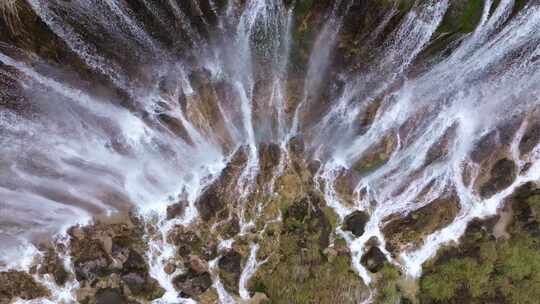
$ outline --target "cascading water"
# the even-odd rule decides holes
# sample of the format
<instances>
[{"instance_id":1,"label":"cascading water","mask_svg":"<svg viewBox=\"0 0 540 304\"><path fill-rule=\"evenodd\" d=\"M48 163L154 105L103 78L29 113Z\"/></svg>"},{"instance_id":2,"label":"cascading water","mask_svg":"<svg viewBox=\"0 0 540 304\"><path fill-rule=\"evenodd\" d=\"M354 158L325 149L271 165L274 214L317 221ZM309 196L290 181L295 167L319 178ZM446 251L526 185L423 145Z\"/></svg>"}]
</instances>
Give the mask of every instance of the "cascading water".
<instances>
[{"instance_id":1,"label":"cascading water","mask_svg":"<svg viewBox=\"0 0 540 304\"><path fill-rule=\"evenodd\" d=\"M0 271L22 270L51 291L34 303L73 303L81 300L81 289L107 304L105 293L123 286L122 296L152 303L246 303L265 293L271 299L273 284L262 272L279 273L279 265L292 255L283 244L291 237L299 243L315 241L305 236L312 232L319 237L316 254L346 256L357 280L336 303L374 302L378 277L364 259L373 247L408 277L420 278L423 264L435 256L440 247L458 241L473 219L494 216L520 186L540 180L539 115L540 6L534 1L484 0L476 12L478 21L470 31L449 32L446 18L466 0L385 1L303 1L261 0L75 1L7 0L0 41ZM77 255L89 234L94 242L101 241L107 266L130 262L131 251L144 251L145 283L156 281L163 293L145 299L134 289L133 273L118 267L111 273L121 275L120 283L107 282L94 272L95 265ZM425 229L420 242L395 245L391 225L439 202L455 202L453 216ZM110 235L99 224L112 216L133 217L139 247L117 243L119 232ZM31 269L45 257L42 242L52 243L70 278L60 284L51 276ZM514 177L501 183L489 178L500 163L511 169L502 175ZM360 234L349 223L354 213L365 217ZM310 245L303 246L300 261L310 260ZM295 219L300 204L307 204L307 214ZM86 226L98 226L77 234L69 227ZM355 13L369 20L358 27ZM338 215L334 225L328 220L330 213ZM341 238L348 248L338 251Z\"/></svg>"}]
</instances>

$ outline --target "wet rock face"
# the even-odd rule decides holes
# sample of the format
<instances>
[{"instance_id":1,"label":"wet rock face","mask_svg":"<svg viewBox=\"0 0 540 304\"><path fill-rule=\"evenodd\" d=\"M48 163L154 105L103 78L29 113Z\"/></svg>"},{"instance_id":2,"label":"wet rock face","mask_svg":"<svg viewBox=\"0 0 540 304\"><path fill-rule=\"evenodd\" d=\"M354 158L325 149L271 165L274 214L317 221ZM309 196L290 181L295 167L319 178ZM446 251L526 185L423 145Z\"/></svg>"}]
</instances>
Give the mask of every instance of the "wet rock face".
<instances>
[{"instance_id":1,"label":"wet rock face","mask_svg":"<svg viewBox=\"0 0 540 304\"><path fill-rule=\"evenodd\" d=\"M261 186L271 181L275 168L278 166L281 158L281 149L279 145L274 143L266 143L268 144L263 144L259 147L259 151L260 171L258 178L257 183Z\"/></svg>"},{"instance_id":2,"label":"wet rock face","mask_svg":"<svg viewBox=\"0 0 540 304\"><path fill-rule=\"evenodd\" d=\"M391 134L385 137L376 145L368 149L361 158L354 163L353 167L358 173L363 174L368 174L376 170L385 164L389 160L392 153L397 147L397 140L396 136Z\"/></svg>"},{"instance_id":3,"label":"wet rock face","mask_svg":"<svg viewBox=\"0 0 540 304\"><path fill-rule=\"evenodd\" d=\"M220 277L226 289L233 293L237 293L241 274L242 270L242 255L234 250L229 250L219 259L218 264L220 271Z\"/></svg>"},{"instance_id":4,"label":"wet rock face","mask_svg":"<svg viewBox=\"0 0 540 304\"><path fill-rule=\"evenodd\" d=\"M174 204L167 207L167 219L169 220L174 218L178 218L183 216L185 211L185 207L187 204L188 203L183 201Z\"/></svg>"},{"instance_id":5,"label":"wet rock face","mask_svg":"<svg viewBox=\"0 0 540 304\"><path fill-rule=\"evenodd\" d=\"M481 196L485 198L490 197L496 193L508 187L513 183L517 176L517 165L512 161L508 159L501 159L494 164L490 172L490 176L488 180L482 185L479 191Z\"/></svg>"},{"instance_id":6,"label":"wet rock face","mask_svg":"<svg viewBox=\"0 0 540 304\"><path fill-rule=\"evenodd\" d=\"M360 211L355 211L344 218L343 230L352 232L355 236L359 237L360 236L364 233L365 226L369 220L369 216L367 213Z\"/></svg>"},{"instance_id":7,"label":"wet rock face","mask_svg":"<svg viewBox=\"0 0 540 304\"><path fill-rule=\"evenodd\" d=\"M9 271L5 272L0 272L0 304L7 304L12 302L10 301L19 298L29 300L47 296L51 293L44 286L36 282L28 273L20 271Z\"/></svg>"},{"instance_id":8,"label":"wet rock face","mask_svg":"<svg viewBox=\"0 0 540 304\"><path fill-rule=\"evenodd\" d=\"M387 249L394 253L405 248L416 247L422 244L424 238L428 235L450 224L459 212L460 208L459 199L454 195L444 198L440 198L435 200L429 204L417 210L412 212L405 217L398 216L389 218L385 220L388 224L383 229L383 233L387 242Z\"/></svg>"},{"instance_id":9,"label":"wet rock face","mask_svg":"<svg viewBox=\"0 0 540 304\"><path fill-rule=\"evenodd\" d=\"M359 175L349 170L342 170L337 177L334 183L334 189L341 200L350 207L354 207L355 193L355 188L359 181Z\"/></svg>"},{"instance_id":10,"label":"wet rock face","mask_svg":"<svg viewBox=\"0 0 540 304\"><path fill-rule=\"evenodd\" d=\"M37 272L41 275L48 274L52 275L56 284L60 286L63 286L69 278L69 274L66 270L64 266L62 261L55 250L51 247L41 249L45 252L44 255L43 260Z\"/></svg>"},{"instance_id":11,"label":"wet rock face","mask_svg":"<svg viewBox=\"0 0 540 304\"><path fill-rule=\"evenodd\" d=\"M129 303L128 301L119 289L107 288L103 289L100 289L96 294L95 303L98 304L125 304Z\"/></svg>"},{"instance_id":12,"label":"wet rock face","mask_svg":"<svg viewBox=\"0 0 540 304\"><path fill-rule=\"evenodd\" d=\"M540 144L540 123L536 123L527 128L527 129L519 145L520 154L523 155L530 153L539 142Z\"/></svg>"},{"instance_id":13,"label":"wet rock face","mask_svg":"<svg viewBox=\"0 0 540 304\"><path fill-rule=\"evenodd\" d=\"M246 165L247 159L247 147L240 147L235 153L218 179L207 188L197 201L196 205L203 221L208 221L216 217L224 216L226 207L231 207L235 205L234 191L239 177L243 169Z\"/></svg>"}]
</instances>

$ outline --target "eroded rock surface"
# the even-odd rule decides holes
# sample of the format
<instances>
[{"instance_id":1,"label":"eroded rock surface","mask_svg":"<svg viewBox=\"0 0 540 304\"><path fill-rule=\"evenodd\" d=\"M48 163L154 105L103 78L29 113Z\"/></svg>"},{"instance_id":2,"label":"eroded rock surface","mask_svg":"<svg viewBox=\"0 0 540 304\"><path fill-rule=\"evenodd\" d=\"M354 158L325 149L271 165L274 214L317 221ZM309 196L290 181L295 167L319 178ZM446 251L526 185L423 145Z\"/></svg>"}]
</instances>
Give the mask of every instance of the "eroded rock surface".
<instances>
[{"instance_id":1,"label":"eroded rock surface","mask_svg":"<svg viewBox=\"0 0 540 304\"><path fill-rule=\"evenodd\" d=\"M12 302L10 301L20 298L26 300L30 300L38 298L45 297L50 295L50 291L46 289L43 285L36 282L32 276L25 272L19 271L8 271L6 272L0 272L0 304L7 304Z\"/></svg>"},{"instance_id":2,"label":"eroded rock surface","mask_svg":"<svg viewBox=\"0 0 540 304\"><path fill-rule=\"evenodd\" d=\"M84 303L111 303L116 300L126 302L140 300L149 301L160 297L165 292L154 279L148 273L148 265L145 259L145 255L147 248L143 236L144 232L140 222L133 218L122 222L109 224L99 223L89 226L72 228L69 232L71 239L71 254L73 261L76 278L81 285L81 289L78 293L78 300Z\"/></svg>"},{"instance_id":3,"label":"eroded rock surface","mask_svg":"<svg viewBox=\"0 0 540 304\"><path fill-rule=\"evenodd\" d=\"M459 212L460 208L459 200L455 194L448 197L436 199L427 205L417 210L413 211L404 217L396 216L386 220L390 222L383 227L383 232L387 241L387 247L389 251L396 252L406 248L413 248L417 247L423 243L423 238L432 233L446 226L451 223Z\"/></svg>"}]
</instances>

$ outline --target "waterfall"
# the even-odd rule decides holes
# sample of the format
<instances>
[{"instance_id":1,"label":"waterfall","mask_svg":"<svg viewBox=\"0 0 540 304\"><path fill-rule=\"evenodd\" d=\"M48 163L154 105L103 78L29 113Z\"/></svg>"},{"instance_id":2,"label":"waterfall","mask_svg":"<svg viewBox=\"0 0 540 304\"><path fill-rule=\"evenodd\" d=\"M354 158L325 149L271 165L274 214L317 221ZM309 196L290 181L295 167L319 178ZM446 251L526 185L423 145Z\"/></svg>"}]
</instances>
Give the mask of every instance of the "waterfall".
<instances>
[{"instance_id":1,"label":"waterfall","mask_svg":"<svg viewBox=\"0 0 540 304\"><path fill-rule=\"evenodd\" d=\"M220 244L206 266L220 303L238 303L254 296L250 283L271 259L262 243L274 222L284 224L284 204L271 209L270 204L283 204L286 183L300 175L291 189L319 196L338 218L328 243L344 238L358 280L368 286L376 279L361 259L369 248L377 247L389 262L413 278L421 277L423 264L435 256L442 246L459 241L472 219L493 217L520 186L540 180L540 147L536 141L526 154L520 146L539 119L540 44L540 6L531 1L518 11L516 0L484 1L473 31L450 34L442 31L453 4L447 0L414 1L408 9L396 4L388 7L370 23L351 24L356 14L365 13L367 5L348 0L314 3L307 14L301 1L264 0L64 1L28 0L23 8L37 20L19 35L44 35L29 42L0 36L0 243L0 270L30 270L34 258L44 256L37 244L45 240L70 248L68 227L90 225L98 218L133 212L142 219L149 275L166 291L151 303L195 303L188 294L179 292L175 279L189 271L179 266L170 272L164 270L169 263L178 263L178 247L169 240L178 228L204 227ZM442 198L456 197L459 210L446 226L430 231L419 245L392 252L384 228L394 218L404 218ZM479 188L496 157L510 160L516 167L516 179L486 197ZM51 278L34 274L35 279L53 291L48 301L55 303L72 303L81 284L73 277L61 288ZM223 278L223 259L232 251L242 254L236 286ZM346 230L346 218L358 210L369 216L361 236ZM211 208L216 201L228 203L205 224L204 200L209 197ZM220 227L236 220L239 224L233 235L224 236ZM60 257L71 274L76 272L68 249ZM487 149L491 156L480 158L483 138L496 137ZM376 291L371 286L358 302L372 302ZM168 213L174 204L181 204L183 213L172 218ZM269 208L277 219L266 218ZM344 180L350 193L342 193Z\"/></svg>"}]
</instances>

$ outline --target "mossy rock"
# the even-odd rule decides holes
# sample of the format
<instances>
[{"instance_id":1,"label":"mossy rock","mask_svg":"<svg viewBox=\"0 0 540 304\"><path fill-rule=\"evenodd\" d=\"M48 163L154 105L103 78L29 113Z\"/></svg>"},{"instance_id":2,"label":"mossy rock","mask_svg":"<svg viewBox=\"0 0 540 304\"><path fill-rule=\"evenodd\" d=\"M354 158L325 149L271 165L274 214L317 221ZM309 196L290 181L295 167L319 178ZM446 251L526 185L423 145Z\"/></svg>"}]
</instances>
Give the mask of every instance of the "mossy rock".
<instances>
[{"instance_id":1,"label":"mossy rock","mask_svg":"<svg viewBox=\"0 0 540 304\"><path fill-rule=\"evenodd\" d=\"M416 247L423 243L423 239L428 235L449 225L454 219L460 211L460 206L459 199L455 194L448 197L437 199L425 206L414 211L403 217L402 216L384 219L390 222L383 228L383 232L387 241L387 247L390 251L394 252L404 246L409 246Z\"/></svg>"},{"instance_id":2,"label":"mossy rock","mask_svg":"<svg viewBox=\"0 0 540 304\"><path fill-rule=\"evenodd\" d=\"M10 303L12 299L19 298L26 300L30 300L38 298L50 296L50 291L41 284L35 281L32 276L25 272L19 271L8 271L6 272L0 272L0 303L5 304Z\"/></svg>"},{"instance_id":3,"label":"mossy rock","mask_svg":"<svg viewBox=\"0 0 540 304\"><path fill-rule=\"evenodd\" d=\"M272 243L274 247L272 254L266 263L259 270L248 286L250 291L263 293L267 295L270 303L356 303L367 296L367 289L358 276L351 268L351 257L346 254L337 254L330 257L323 252L328 248L330 236L332 232L332 222L336 216L331 209L325 207L316 197L309 196L295 202L283 210L283 220L282 227L276 241Z\"/></svg>"},{"instance_id":4,"label":"mossy rock","mask_svg":"<svg viewBox=\"0 0 540 304\"><path fill-rule=\"evenodd\" d=\"M449 7L437 31L440 33L469 33L473 31L479 23L482 16L484 4L484 0L458 0L450 2Z\"/></svg>"},{"instance_id":5,"label":"mossy rock","mask_svg":"<svg viewBox=\"0 0 540 304\"><path fill-rule=\"evenodd\" d=\"M528 304L537 303L540 296L540 250L539 225L533 216L532 208L537 206L539 190L536 185L529 183L517 189L507 204L511 204L513 210L511 223L507 229L509 234L509 239L496 239L493 235L494 222L497 218L472 222L457 246L448 246L439 250L437 257L424 265L424 274L420 280L421 287L419 297L420 303L495 303Z\"/></svg>"},{"instance_id":6,"label":"mossy rock","mask_svg":"<svg viewBox=\"0 0 540 304\"><path fill-rule=\"evenodd\" d=\"M392 153L397 147L397 138L393 135L388 135L382 139L379 143L375 145L371 148L358 160L354 163L353 167L356 172L363 175L368 174L376 170L384 165L389 160Z\"/></svg>"}]
</instances>

